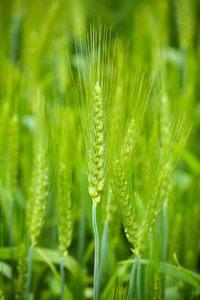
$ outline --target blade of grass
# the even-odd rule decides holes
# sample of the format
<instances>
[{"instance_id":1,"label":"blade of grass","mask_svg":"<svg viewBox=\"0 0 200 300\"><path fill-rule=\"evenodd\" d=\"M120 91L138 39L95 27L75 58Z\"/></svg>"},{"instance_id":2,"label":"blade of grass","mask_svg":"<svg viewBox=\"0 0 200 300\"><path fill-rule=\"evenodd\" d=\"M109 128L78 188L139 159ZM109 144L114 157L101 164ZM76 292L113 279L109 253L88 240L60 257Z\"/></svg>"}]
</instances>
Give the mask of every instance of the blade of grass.
<instances>
[{"instance_id":1,"label":"blade of grass","mask_svg":"<svg viewBox=\"0 0 200 300\"><path fill-rule=\"evenodd\" d=\"M197 273L196 275L195 273L188 270L181 266L179 262L178 261L176 254L175 255L175 252L173 256L176 263L183 274L187 279L193 287L195 287L198 291L199 293L200 291L200 276L197 277Z\"/></svg>"},{"instance_id":2,"label":"blade of grass","mask_svg":"<svg viewBox=\"0 0 200 300\"><path fill-rule=\"evenodd\" d=\"M178 279L186 283L191 285L191 281L187 278L193 278L197 281L196 282L200 283L200 275L194 272L184 268L184 271L186 271L187 275L186 277L182 270L178 267L161 262L160 265L160 272L173 278ZM135 261L135 259L129 259L131 260L123 261L119 262L118 265L119 267L123 265L126 266L133 264ZM140 259L140 263L143 265L153 264L153 262L149 260L145 259ZM120 268L115 272L119 272Z\"/></svg>"}]
</instances>

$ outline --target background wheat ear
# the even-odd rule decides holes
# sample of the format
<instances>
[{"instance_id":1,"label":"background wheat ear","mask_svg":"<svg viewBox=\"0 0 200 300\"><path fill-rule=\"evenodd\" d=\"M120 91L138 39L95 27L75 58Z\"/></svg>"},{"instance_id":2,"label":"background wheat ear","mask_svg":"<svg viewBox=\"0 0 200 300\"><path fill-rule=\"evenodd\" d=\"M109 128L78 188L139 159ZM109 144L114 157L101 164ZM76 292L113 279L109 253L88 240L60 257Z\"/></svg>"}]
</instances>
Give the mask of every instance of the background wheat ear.
<instances>
[{"instance_id":1,"label":"background wheat ear","mask_svg":"<svg viewBox=\"0 0 200 300\"><path fill-rule=\"evenodd\" d=\"M30 299L29 298L30 287L31 283L32 263L32 254L34 247L36 247L38 243L38 240L41 234L42 228L44 224L46 211L46 203L48 195L48 168L46 162L45 153L43 149L39 148L38 150L37 159L37 171L36 182L35 184L36 188L35 199L32 211L33 215L31 219L30 234L30 245L28 255L28 272L26 288L26 300Z\"/></svg>"},{"instance_id":2,"label":"background wheat ear","mask_svg":"<svg viewBox=\"0 0 200 300\"><path fill-rule=\"evenodd\" d=\"M36 194L36 197L34 205L33 214L31 225L31 234L30 236L31 240L31 244L34 248L37 245L38 241L44 221L46 209L46 201L48 194L48 169L46 163L45 154L43 150L39 148L38 152L37 161L38 166L37 173Z\"/></svg>"},{"instance_id":3,"label":"background wheat ear","mask_svg":"<svg viewBox=\"0 0 200 300\"><path fill-rule=\"evenodd\" d=\"M59 249L61 253L61 259L60 268L62 284L61 287L61 299L64 299L64 258L66 258L68 254L68 249L70 245L72 240L73 224L72 203L71 188L71 176L70 171L72 170L67 170L66 165L62 162L60 162L57 181L57 192L58 214L58 220L59 242Z\"/></svg>"},{"instance_id":4,"label":"background wheat ear","mask_svg":"<svg viewBox=\"0 0 200 300\"><path fill-rule=\"evenodd\" d=\"M63 255L65 257L68 253L68 249L71 243L72 235L72 209L71 188L71 180L70 171L68 170L67 169L66 165L62 162L60 162L58 178L57 184L58 192L58 208L59 212L58 213L59 239L59 243L60 251Z\"/></svg>"}]
</instances>

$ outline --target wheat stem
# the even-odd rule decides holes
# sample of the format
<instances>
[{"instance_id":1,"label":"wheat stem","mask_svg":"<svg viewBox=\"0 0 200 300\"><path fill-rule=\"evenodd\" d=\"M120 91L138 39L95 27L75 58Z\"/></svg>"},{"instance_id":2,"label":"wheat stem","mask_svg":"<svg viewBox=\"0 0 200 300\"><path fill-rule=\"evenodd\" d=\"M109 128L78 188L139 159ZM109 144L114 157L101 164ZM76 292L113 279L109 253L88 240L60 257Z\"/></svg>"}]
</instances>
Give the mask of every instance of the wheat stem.
<instances>
[{"instance_id":1,"label":"wheat stem","mask_svg":"<svg viewBox=\"0 0 200 300\"><path fill-rule=\"evenodd\" d=\"M9 201L9 244L10 248L11 264L11 272L13 272L13 199L12 197ZM12 280L11 285L12 283L12 289L14 289L14 284Z\"/></svg>"},{"instance_id":2,"label":"wheat stem","mask_svg":"<svg viewBox=\"0 0 200 300\"><path fill-rule=\"evenodd\" d=\"M10 231L9 241L11 256L12 259L13 255L13 199L11 198L9 202L9 226L10 228L9 233Z\"/></svg>"},{"instance_id":3,"label":"wheat stem","mask_svg":"<svg viewBox=\"0 0 200 300\"><path fill-rule=\"evenodd\" d=\"M100 287L101 277L102 275L104 263L105 253L107 245L107 234L109 222L110 221L106 220L105 223L102 237L101 250L100 264L99 277L99 289Z\"/></svg>"},{"instance_id":4,"label":"wheat stem","mask_svg":"<svg viewBox=\"0 0 200 300\"><path fill-rule=\"evenodd\" d=\"M163 246L163 261L165 262L167 258L167 254L168 238L168 231L167 224L168 226L167 211L167 203L164 203L163 208L163 233L164 237Z\"/></svg>"},{"instance_id":5,"label":"wheat stem","mask_svg":"<svg viewBox=\"0 0 200 300\"><path fill-rule=\"evenodd\" d=\"M141 265L138 254L136 253L137 270L137 299L140 300L142 299L141 294L141 283L140 285L141 279Z\"/></svg>"},{"instance_id":6,"label":"wheat stem","mask_svg":"<svg viewBox=\"0 0 200 300\"><path fill-rule=\"evenodd\" d=\"M64 300L64 287L65 283L64 270L64 257L62 257L60 263L60 268L61 282L61 298L59 299Z\"/></svg>"},{"instance_id":7,"label":"wheat stem","mask_svg":"<svg viewBox=\"0 0 200 300\"><path fill-rule=\"evenodd\" d=\"M94 202L92 208L92 219L94 235L95 243L95 249L94 266L94 285L93 300L98 300L98 284L99 282L98 277L98 273L99 255L99 239L97 226L96 217L96 213L97 203Z\"/></svg>"},{"instance_id":8,"label":"wheat stem","mask_svg":"<svg viewBox=\"0 0 200 300\"><path fill-rule=\"evenodd\" d=\"M85 213L83 210L83 214L80 221L79 228L79 233L78 250L77 257L80 264L82 261L84 249L85 233L85 224L86 226L85 217Z\"/></svg>"},{"instance_id":9,"label":"wheat stem","mask_svg":"<svg viewBox=\"0 0 200 300\"><path fill-rule=\"evenodd\" d=\"M130 284L129 296L129 300L132 300L133 299L134 283L135 275L136 267L137 263L135 259L133 263L133 265L131 270L130 281L129 286Z\"/></svg>"},{"instance_id":10,"label":"wheat stem","mask_svg":"<svg viewBox=\"0 0 200 300\"><path fill-rule=\"evenodd\" d=\"M32 244L29 249L28 256L28 270L27 279L26 294L26 298L24 299L29 300L29 295L31 280L32 264L32 254L34 247Z\"/></svg>"}]
</instances>

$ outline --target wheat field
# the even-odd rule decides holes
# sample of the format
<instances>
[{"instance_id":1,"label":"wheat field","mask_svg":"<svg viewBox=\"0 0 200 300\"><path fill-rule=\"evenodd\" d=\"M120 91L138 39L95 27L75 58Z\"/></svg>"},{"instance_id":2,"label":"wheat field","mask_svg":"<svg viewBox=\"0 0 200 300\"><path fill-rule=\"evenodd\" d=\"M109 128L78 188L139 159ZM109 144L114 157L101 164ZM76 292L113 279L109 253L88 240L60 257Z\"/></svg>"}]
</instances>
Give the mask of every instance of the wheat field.
<instances>
[{"instance_id":1,"label":"wheat field","mask_svg":"<svg viewBox=\"0 0 200 300\"><path fill-rule=\"evenodd\" d=\"M83 300L195 300L200 298L200 152L199 143L200 121L200 25L200 2L196 0L123 0L95 0L0 0L0 300Z\"/></svg>"}]
</instances>

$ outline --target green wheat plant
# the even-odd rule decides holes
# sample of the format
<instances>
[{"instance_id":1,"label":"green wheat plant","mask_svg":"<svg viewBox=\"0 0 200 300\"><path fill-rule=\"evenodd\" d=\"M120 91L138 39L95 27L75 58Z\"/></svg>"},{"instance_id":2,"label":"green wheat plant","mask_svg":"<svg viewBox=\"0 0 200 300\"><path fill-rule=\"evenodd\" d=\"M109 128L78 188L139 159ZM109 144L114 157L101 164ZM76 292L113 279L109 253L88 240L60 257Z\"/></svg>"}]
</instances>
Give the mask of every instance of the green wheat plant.
<instances>
[{"instance_id":1,"label":"green wheat plant","mask_svg":"<svg viewBox=\"0 0 200 300\"><path fill-rule=\"evenodd\" d=\"M58 107L58 118L60 119L60 123L58 127L58 136L65 141L60 149L60 152L58 152L59 158L59 163L57 171L56 187L57 195L56 193L57 201L56 199L58 230L59 250L61 254L60 268L61 280L61 299L65 299L64 296L64 287L65 283L64 274L64 259L68 256L69 252L69 248L71 244L73 236L73 223L74 219L73 214L72 185L72 171L74 166L73 161L70 161L70 157L73 152L73 146L70 142L70 136L69 129L73 122L73 118L70 119L70 112L62 113Z\"/></svg>"},{"instance_id":2,"label":"green wheat plant","mask_svg":"<svg viewBox=\"0 0 200 300\"><path fill-rule=\"evenodd\" d=\"M88 163L87 166L88 186L89 194L92 199L92 219L95 241L94 275L94 299L98 299L99 286L99 280L98 276L99 270L99 239L97 225L97 205L101 200L102 196L102 192L104 185L108 153L107 151L108 147L106 143L108 139L105 135L106 124L109 122L108 117L109 102L111 101L112 90L114 78L114 68L113 61L115 57L113 53L111 53L110 36L109 32L100 28L98 33L95 28L91 28L85 43L81 48L81 52L85 50L87 64L85 69L80 64L78 53L78 44L77 47L77 58L76 60L78 72L78 76L80 83L80 87L75 90L75 97L77 105L81 105L80 112L82 119L81 125L85 135L85 150ZM116 45L114 45L114 54Z\"/></svg>"},{"instance_id":3,"label":"green wheat plant","mask_svg":"<svg viewBox=\"0 0 200 300\"><path fill-rule=\"evenodd\" d=\"M48 195L48 169L46 166L45 158L44 154L45 155L43 151L39 149L39 152L37 158L37 163L38 167L37 172L37 177L36 196L34 204L32 219L31 224L31 230L30 237L31 243L28 256L28 275L27 282L26 299L30 298L29 297L29 290L31 281L31 266L32 252L34 248L37 245L39 236L40 236L42 227L44 222L46 209L46 199Z\"/></svg>"}]
</instances>

